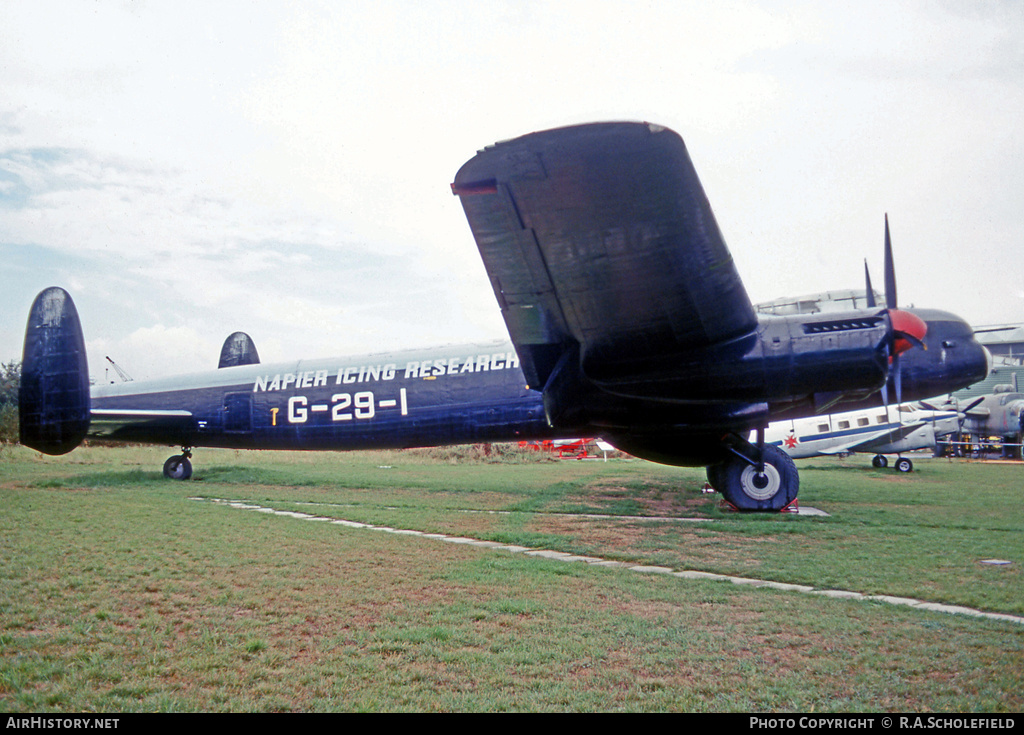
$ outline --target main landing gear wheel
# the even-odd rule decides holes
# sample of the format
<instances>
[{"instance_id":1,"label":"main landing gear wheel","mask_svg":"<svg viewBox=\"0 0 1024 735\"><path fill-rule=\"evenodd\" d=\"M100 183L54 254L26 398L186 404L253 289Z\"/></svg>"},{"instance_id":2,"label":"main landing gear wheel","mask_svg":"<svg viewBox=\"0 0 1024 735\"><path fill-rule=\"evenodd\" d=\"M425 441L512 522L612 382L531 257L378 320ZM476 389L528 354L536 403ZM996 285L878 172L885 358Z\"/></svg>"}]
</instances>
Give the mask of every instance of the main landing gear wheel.
<instances>
[{"instance_id":1,"label":"main landing gear wheel","mask_svg":"<svg viewBox=\"0 0 1024 735\"><path fill-rule=\"evenodd\" d=\"M759 473L757 465L739 457L733 457L723 464L715 466L715 471L708 470L709 482L721 492L727 501L740 511L781 511L798 497L799 477L794 461L778 447L767 445L763 449L764 470ZM711 479L718 480L718 485Z\"/></svg>"},{"instance_id":2,"label":"main landing gear wheel","mask_svg":"<svg viewBox=\"0 0 1024 735\"><path fill-rule=\"evenodd\" d=\"M163 475L169 479L178 480L188 480L192 475L192 466L188 457L185 454L173 456L167 459L163 467Z\"/></svg>"},{"instance_id":3,"label":"main landing gear wheel","mask_svg":"<svg viewBox=\"0 0 1024 735\"><path fill-rule=\"evenodd\" d=\"M875 468L884 468L888 466L888 461L886 457L882 455L875 455L872 460L872 466Z\"/></svg>"},{"instance_id":4,"label":"main landing gear wheel","mask_svg":"<svg viewBox=\"0 0 1024 735\"><path fill-rule=\"evenodd\" d=\"M725 465L721 463L709 466L706 469L706 475L708 483L714 490L719 492L722 485L722 471Z\"/></svg>"},{"instance_id":5,"label":"main landing gear wheel","mask_svg":"<svg viewBox=\"0 0 1024 735\"><path fill-rule=\"evenodd\" d=\"M900 457L896 461L894 466L896 470L902 473L907 473L913 470L913 466L911 460L907 458Z\"/></svg>"}]
</instances>

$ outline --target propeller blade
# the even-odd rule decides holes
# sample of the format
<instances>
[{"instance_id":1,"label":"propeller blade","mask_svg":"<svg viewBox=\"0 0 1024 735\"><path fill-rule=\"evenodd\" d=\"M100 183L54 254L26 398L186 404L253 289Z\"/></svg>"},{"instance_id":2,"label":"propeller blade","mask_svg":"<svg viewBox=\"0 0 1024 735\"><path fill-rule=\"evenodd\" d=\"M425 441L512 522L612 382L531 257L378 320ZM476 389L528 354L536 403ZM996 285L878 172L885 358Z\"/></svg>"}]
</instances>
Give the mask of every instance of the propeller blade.
<instances>
[{"instance_id":1,"label":"propeller blade","mask_svg":"<svg viewBox=\"0 0 1024 735\"><path fill-rule=\"evenodd\" d=\"M892 375L893 357L890 349L891 345L887 340L884 345L884 349L887 356L887 359L889 370L882 388L883 405L886 410L886 418L888 422L889 391Z\"/></svg>"},{"instance_id":2,"label":"propeller blade","mask_svg":"<svg viewBox=\"0 0 1024 735\"><path fill-rule=\"evenodd\" d=\"M958 399L955 404L957 413L957 423L958 427L957 432L957 442L961 441L962 439L963 428L967 417L967 413L982 402L983 402L986 396L980 396L974 400L965 407L960 407Z\"/></svg>"},{"instance_id":3,"label":"propeller blade","mask_svg":"<svg viewBox=\"0 0 1024 735\"><path fill-rule=\"evenodd\" d=\"M981 396L973 401L964 408L962 409L958 409L958 413L961 413L966 416L966 414L978 405L984 401L985 396Z\"/></svg>"},{"instance_id":4,"label":"propeller blade","mask_svg":"<svg viewBox=\"0 0 1024 735\"><path fill-rule=\"evenodd\" d=\"M886 308L893 309L897 308L897 295L895 273L890 234L887 213L885 215L885 248L884 281Z\"/></svg>"},{"instance_id":5,"label":"propeller blade","mask_svg":"<svg viewBox=\"0 0 1024 735\"><path fill-rule=\"evenodd\" d=\"M915 346L927 349L924 339L927 332L927 324L915 314L897 309L897 295L895 271L888 217L886 212L885 219L884 264L885 312L889 319L891 331L886 341L889 365L889 372L884 389L883 398L887 407L889 403L889 383L893 382L897 406L902 403L902 380L899 355ZM867 265L865 260L865 278L868 290L869 304L874 304Z\"/></svg>"},{"instance_id":6,"label":"propeller blade","mask_svg":"<svg viewBox=\"0 0 1024 735\"><path fill-rule=\"evenodd\" d=\"M899 352L894 358L891 368L891 371L895 371L895 388L896 402L897 406L902 405L901 373L899 362L900 362Z\"/></svg>"},{"instance_id":7,"label":"propeller blade","mask_svg":"<svg viewBox=\"0 0 1024 735\"><path fill-rule=\"evenodd\" d=\"M865 258L864 264L865 270L866 293L867 303L867 308L875 308L877 306L872 286L867 263Z\"/></svg>"}]
</instances>

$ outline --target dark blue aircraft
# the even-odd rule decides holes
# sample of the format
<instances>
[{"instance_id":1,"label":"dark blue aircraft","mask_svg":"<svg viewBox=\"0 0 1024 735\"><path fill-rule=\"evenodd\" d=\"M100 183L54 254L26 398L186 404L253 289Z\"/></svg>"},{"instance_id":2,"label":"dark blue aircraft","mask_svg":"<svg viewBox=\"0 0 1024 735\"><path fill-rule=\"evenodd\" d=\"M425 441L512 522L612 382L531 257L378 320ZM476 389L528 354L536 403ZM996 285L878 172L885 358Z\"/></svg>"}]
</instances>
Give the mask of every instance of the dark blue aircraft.
<instances>
[{"instance_id":1,"label":"dark blue aircraft","mask_svg":"<svg viewBox=\"0 0 1024 735\"><path fill-rule=\"evenodd\" d=\"M513 342L264 366L244 333L228 337L216 373L90 388L82 331L73 302L65 291L52 287L37 297L28 320L20 395L22 443L49 454L68 453L88 435L182 446L163 466L166 476L183 480L191 476L191 450L200 446L263 449L366 449L599 435L630 454L671 465L706 466L709 482L740 510L782 510L795 506L799 479L791 458L764 441L763 429L772 420L881 404L880 390L894 382L898 401L925 398L964 387L986 376L990 359L965 321L942 311L897 309L887 223L886 306L822 315L756 316L681 138L671 130L644 123L601 123L531 134L484 149L459 170L451 189L460 198Z\"/></svg>"}]
</instances>

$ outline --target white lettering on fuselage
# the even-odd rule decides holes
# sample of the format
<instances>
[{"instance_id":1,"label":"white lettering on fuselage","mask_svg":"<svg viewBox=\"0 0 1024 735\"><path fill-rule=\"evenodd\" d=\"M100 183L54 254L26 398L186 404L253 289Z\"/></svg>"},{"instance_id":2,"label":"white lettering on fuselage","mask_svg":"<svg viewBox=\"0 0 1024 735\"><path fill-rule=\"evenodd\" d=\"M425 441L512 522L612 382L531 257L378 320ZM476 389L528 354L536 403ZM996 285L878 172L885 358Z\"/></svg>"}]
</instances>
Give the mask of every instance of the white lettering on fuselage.
<instances>
[{"instance_id":1,"label":"white lettering on fuselage","mask_svg":"<svg viewBox=\"0 0 1024 735\"><path fill-rule=\"evenodd\" d=\"M326 386L330 383L337 386L362 384L393 380L398 373L398 366L394 363L373 365L345 366L332 370L325 369L282 373L258 376L253 385L253 393L306 389ZM520 363L515 351L472 355L464 357L453 357L407 362L403 377L433 380L441 377L488 371L494 371L518 368Z\"/></svg>"},{"instance_id":2,"label":"white lettering on fuselage","mask_svg":"<svg viewBox=\"0 0 1024 735\"><path fill-rule=\"evenodd\" d=\"M288 424L305 424L309 419L311 413L329 413L331 422L344 422L356 420L365 420L374 418L378 409L398 408L402 416L408 415L408 402L406 388L400 388L398 398L378 399L372 391L362 391L354 393L337 393L332 395L329 403L311 403L309 396L299 395L292 396L288 399L286 416ZM271 410L275 427L277 408Z\"/></svg>"},{"instance_id":3,"label":"white lettering on fuselage","mask_svg":"<svg viewBox=\"0 0 1024 735\"><path fill-rule=\"evenodd\" d=\"M513 352L477 355L470 355L466 357L443 358L421 361L411 361L407 363L404 374L404 378L416 378L431 379L449 375L518 368L519 364L518 354Z\"/></svg>"}]
</instances>

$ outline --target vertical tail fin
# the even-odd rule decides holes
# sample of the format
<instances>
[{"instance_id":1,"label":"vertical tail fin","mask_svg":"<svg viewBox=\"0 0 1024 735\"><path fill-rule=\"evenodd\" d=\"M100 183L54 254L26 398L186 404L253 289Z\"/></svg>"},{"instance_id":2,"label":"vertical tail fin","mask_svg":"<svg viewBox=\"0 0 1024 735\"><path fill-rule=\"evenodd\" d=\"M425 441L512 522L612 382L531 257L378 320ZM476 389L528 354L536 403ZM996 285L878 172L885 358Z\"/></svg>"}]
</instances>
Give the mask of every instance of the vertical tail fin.
<instances>
[{"instance_id":1,"label":"vertical tail fin","mask_svg":"<svg viewBox=\"0 0 1024 735\"><path fill-rule=\"evenodd\" d=\"M33 303L26 327L19 398L20 442L45 454L57 455L69 452L79 445L87 433L90 420L90 401L88 368L83 334L76 308L69 294L61 288L53 287L40 292Z\"/></svg>"},{"instance_id":2,"label":"vertical tail fin","mask_svg":"<svg viewBox=\"0 0 1024 735\"><path fill-rule=\"evenodd\" d=\"M219 361L218 368L233 367L237 366L259 364L260 360L255 344L249 335L243 332L235 332L226 339L223 345Z\"/></svg>"}]
</instances>

